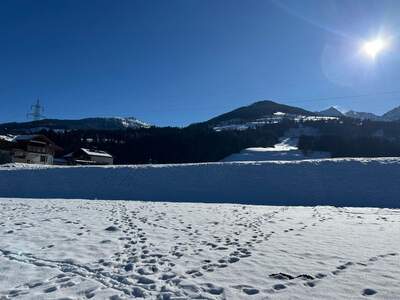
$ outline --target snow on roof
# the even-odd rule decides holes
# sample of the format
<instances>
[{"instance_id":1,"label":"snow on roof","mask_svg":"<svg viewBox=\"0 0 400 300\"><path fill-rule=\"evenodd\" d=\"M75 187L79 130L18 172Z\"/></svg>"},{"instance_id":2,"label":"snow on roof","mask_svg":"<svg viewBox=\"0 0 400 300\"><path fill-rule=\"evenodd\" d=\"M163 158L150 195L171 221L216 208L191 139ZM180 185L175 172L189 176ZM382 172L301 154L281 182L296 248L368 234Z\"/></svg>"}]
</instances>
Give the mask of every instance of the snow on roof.
<instances>
[{"instance_id":1,"label":"snow on roof","mask_svg":"<svg viewBox=\"0 0 400 300\"><path fill-rule=\"evenodd\" d=\"M12 142L14 138L14 136L8 135L0 135L0 140L2 140L8 142Z\"/></svg>"},{"instance_id":2,"label":"snow on roof","mask_svg":"<svg viewBox=\"0 0 400 300\"><path fill-rule=\"evenodd\" d=\"M32 140L36 138L42 138L48 140L49 140L46 136L39 134L33 134L29 135L18 135L14 136L13 140L14 142L19 141L27 141Z\"/></svg>"},{"instance_id":3,"label":"snow on roof","mask_svg":"<svg viewBox=\"0 0 400 300\"><path fill-rule=\"evenodd\" d=\"M38 135L18 135L14 137L13 140L14 141L21 141L30 140L36 137Z\"/></svg>"},{"instance_id":4,"label":"snow on roof","mask_svg":"<svg viewBox=\"0 0 400 300\"><path fill-rule=\"evenodd\" d=\"M18 141L32 142L45 144L46 143L53 145L53 147L54 147L60 150L61 148L55 145L53 141L50 140L47 136L40 134L32 134L30 135L18 135L13 138L12 142L20 142Z\"/></svg>"},{"instance_id":5,"label":"snow on roof","mask_svg":"<svg viewBox=\"0 0 400 300\"><path fill-rule=\"evenodd\" d=\"M92 150L85 148L81 148L82 151L88 155L93 156L107 157L112 158L112 155L111 155L104 151L98 150Z\"/></svg>"},{"instance_id":6,"label":"snow on roof","mask_svg":"<svg viewBox=\"0 0 400 300\"><path fill-rule=\"evenodd\" d=\"M69 158L73 157L73 153L74 154L72 151L71 153L69 153L66 155L64 155L65 158Z\"/></svg>"}]
</instances>

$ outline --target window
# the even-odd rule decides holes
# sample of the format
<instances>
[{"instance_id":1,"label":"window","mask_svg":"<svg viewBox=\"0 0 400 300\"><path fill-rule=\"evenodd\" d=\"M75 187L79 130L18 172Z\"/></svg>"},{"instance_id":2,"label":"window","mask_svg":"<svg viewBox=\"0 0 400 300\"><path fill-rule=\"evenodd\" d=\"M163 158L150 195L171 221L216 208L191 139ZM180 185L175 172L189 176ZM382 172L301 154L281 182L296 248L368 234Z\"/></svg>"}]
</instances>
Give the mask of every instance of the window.
<instances>
[{"instance_id":1,"label":"window","mask_svg":"<svg viewBox=\"0 0 400 300\"><path fill-rule=\"evenodd\" d=\"M46 163L47 161L47 157L42 155L41 157L40 155L40 162L42 163Z\"/></svg>"}]
</instances>

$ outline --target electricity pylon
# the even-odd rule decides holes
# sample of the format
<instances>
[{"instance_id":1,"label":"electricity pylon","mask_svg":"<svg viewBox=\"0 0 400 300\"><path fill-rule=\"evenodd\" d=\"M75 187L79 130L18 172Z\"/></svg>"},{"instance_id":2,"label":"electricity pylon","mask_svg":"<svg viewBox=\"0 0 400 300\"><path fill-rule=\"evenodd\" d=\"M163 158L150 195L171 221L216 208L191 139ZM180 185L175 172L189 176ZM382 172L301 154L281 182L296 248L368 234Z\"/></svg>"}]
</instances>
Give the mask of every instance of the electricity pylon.
<instances>
[{"instance_id":1,"label":"electricity pylon","mask_svg":"<svg viewBox=\"0 0 400 300\"><path fill-rule=\"evenodd\" d=\"M36 104L31 105L31 111L27 114L27 118L31 118L33 121L37 121L41 119L45 118L45 116L41 114L44 112L44 108L40 103L40 101L38 97Z\"/></svg>"}]
</instances>

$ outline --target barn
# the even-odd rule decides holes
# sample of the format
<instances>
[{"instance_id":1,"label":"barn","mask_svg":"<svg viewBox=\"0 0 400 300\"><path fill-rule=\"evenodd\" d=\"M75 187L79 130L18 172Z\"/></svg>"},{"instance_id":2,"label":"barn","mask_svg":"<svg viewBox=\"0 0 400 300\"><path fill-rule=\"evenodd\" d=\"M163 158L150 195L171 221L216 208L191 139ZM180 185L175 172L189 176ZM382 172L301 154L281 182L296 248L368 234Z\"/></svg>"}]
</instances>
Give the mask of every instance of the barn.
<instances>
[{"instance_id":1,"label":"barn","mask_svg":"<svg viewBox=\"0 0 400 300\"><path fill-rule=\"evenodd\" d=\"M65 160L70 164L79 165L113 165L113 156L105 151L95 149L79 148L79 149L64 156Z\"/></svg>"}]
</instances>

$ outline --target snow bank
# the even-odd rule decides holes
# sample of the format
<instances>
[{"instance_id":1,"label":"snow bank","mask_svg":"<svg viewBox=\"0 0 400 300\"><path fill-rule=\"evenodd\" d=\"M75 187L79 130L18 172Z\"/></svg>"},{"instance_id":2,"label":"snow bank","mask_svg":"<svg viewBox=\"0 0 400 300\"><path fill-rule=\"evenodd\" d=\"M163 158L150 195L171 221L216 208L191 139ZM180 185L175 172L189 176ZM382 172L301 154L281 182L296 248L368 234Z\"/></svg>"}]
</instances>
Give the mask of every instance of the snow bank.
<instances>
[{"instance_id":1,"label":"snow bank","mask_svg":"<svg viewBox=\"0 0 400 300\"><path fill-rule=\"evenodd\" d=\"M330 159L295 161L245 162L169 165L74 167L55 167L17 166L0 168L0 197L114 199L166 201L217 202L280 205L324 205L347 206L400 207L400 158L349 159Z\"/></svg>"}]
</instances>

